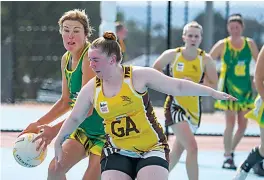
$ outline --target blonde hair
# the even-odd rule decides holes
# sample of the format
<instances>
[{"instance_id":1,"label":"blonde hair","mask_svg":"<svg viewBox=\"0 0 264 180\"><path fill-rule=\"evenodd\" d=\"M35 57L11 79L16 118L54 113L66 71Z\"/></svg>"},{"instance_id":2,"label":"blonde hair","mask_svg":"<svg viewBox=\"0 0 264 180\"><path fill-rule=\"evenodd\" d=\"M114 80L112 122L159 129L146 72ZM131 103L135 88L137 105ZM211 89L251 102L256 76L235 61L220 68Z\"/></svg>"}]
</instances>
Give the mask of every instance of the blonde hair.
<instances>
[{"instance_id":1,"label":"blonde hair","mask_svg":"<svg viewBox=\"0 0 264 180\"><path fill-rule=\"evenodd\" d=\"M96 48L100 48L102 52L107 54L107 56L111 56L112 54L116 55L117 59L116 61L119 62L122 60L122 55L121 48L118 42L117 43L117 38L115 34L114 33L110 31L106 31L105 33L104 31L103 37L100 37L94 40L91 45L90 48L92 49Z\"/></svg>"},{"instance_id":2,"label":"blonde hair","mask_svg":"<svg viewBox=\"0 0 264 180\"><path fill-rule=\"evenodd\" d=\"M71 20L80 22L83 26L84 28L84 32L87 37L90 37L92 35L92 31L94 30L90 25L90 21L87 14L86 15L85 10L76 9L72 10L65 12L61 18L60 18L58 22L60 28L59 30L61 34L63 26L62 25L65 20Z\"/></svg>"},{"instance_id":3,"label":"blonde hair","mask_svg":"<svg viewBox=\"0 0 264 180\"><path fill-rule=\"evenodd\" d=\"M231 22L239 22L237 23L241 24L242 28L243 27L245 26L243 18L241 14L233 14L229 16L228 20L228 24Z\"/></svg>"},{"instance_id":4,"label":"blonde hair","mask_svg":"<svg viewBox=\"0 0 264 180\"><path fill-rule=\"evenodd\" d=\"M194 21L193 21L189 23L184 26L183 31L183 35L186 35L188 29L191 27L200 29L201 33L202 36L203 32L203 28L198 22Z\"/></svg>"}]
</instances>

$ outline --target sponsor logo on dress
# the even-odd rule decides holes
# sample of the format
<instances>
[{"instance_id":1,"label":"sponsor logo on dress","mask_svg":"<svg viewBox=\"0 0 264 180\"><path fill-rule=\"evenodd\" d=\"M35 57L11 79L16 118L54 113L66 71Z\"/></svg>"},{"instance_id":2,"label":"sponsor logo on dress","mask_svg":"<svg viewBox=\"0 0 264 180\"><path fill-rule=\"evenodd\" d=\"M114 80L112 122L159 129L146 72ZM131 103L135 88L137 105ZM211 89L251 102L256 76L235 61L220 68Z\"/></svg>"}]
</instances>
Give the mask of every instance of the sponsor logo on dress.
<instances>
[{"instance_id":1,"label":"sponsor logo on dress","mask_svg":"<svg viewBox=\"0 0 264 180\"><path fill-rule=\"evenodd\" d=\"M182 72L183 72L184 68L184 63L180 62L178 64L177 62L176 70Z\"/></svg>"},{"instance_id":2,"label":"sponsor logo on dress","mask_svg":"<svg viewBox=\"0 0 264 180\"><path fill-rule=\"evenodd\" d=\"M100 102L99 105L101 113L108 113L109 112L108 105L106 101L102 102Z\"/></svg>"},{"instance_id":3,"label":"sponsor logo on dress","mask_svg":"<svg viewBox=\"0 0 264 180\"><path fill-rule=\"evenodd\" d=\"M133 103L133 102L130 97L126 96L119 96L123 99L122 100L125 104L122 106L126 106L132 103Z\"/></svg>"}]
</instances>

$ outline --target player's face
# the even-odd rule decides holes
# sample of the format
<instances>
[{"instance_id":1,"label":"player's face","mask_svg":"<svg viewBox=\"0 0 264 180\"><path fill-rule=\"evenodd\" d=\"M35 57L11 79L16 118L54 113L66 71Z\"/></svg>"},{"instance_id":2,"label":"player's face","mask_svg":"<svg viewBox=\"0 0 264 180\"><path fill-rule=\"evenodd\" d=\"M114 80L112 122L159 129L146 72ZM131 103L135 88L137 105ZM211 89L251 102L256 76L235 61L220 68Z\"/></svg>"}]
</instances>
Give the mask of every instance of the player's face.
<instances>
[{"instance_id":1,"label":"player's face","mask_svg":"<svg viewBox=\"0 0 264 180\"><path fill-rule=\"evenodd\" d=\"M234 22L236 21L232 22L228 23L228 24L227 28L230 36L237 37L242 35L243 30L243 26L238 22Z\"/></svg>"},{"instance_id":2,"label":"player's face","mask_svg":"<svg viewBox=\"0 0 264 180\"><path fill-rule=\"evenodd\" d=\"M110 76L110 71L111 65L115 64L115 61L113 61L113 56L107 56L107 54L103 53L100 48L89 48L88 53L88 57L90 61L90 66L99 78L104 79L102 78L106 78Z\"/></svg>"},{"instance_id":3,"label":"player's face","mask_svg":"<svg viewBox=\"0 0 264 180\"><path fill-rule=\"evenodd\" d=\"M202 38L201 34L201 30L199 28L189 27L186 32L183 36L183 41L185 42L185 46L191 48L189 47L193 47L198 48L201 42Z\"/></svg>"},{"instance_id":4,"label":"player's face","mask_svg":"<svg viewBox=\"0 0 264 180\"><path fill-rule=\"evenodd\" d=\"M67 50L71 52L76 52L82 50L84 45L86 41L86 37L84 32L84 28L82 24L78 21L70 20L65 20L62 25L62 37L64 46L66 49Z\"/></svg>"}]
</instances>

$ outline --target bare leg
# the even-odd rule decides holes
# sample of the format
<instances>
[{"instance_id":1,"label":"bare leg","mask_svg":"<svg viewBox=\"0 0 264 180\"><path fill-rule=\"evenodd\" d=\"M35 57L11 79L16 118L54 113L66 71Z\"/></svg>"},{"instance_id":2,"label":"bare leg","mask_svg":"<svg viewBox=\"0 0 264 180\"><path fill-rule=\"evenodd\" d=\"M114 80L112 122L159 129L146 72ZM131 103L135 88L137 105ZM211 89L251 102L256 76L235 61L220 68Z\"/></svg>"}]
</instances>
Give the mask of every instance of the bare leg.
<instances>
[{"instance_id":1,"label":"bare leg","mask_svg":"<svg viewBox=\"0 0 264 180\"><path fill-rule=\"evenodd\" d=\"M261 128L260 126L260 134L261 142L260 146L259 151L262 157L264 157L264 128Z\"/></svg>"},{"instance_id":2,"label":"bare leg","mask_svg":"<svg viewBox=\"0 0 264 180\"><path fill-rule=\"evenodd\" d=\"M101 173L101 169L100 162L101 157L97 155L90 153L89 158L89 163L88 168L87 168L83 177L83 180L100 180Z\"/></svg>"},{"instance_id":3,"label":"bare leg","mask_svg":"<svg viewBox=\"0 0 264 180\"><path fill-rule=\"evenodd\" d=\"M184 150L184 148L177 139L177 136L176 138L171 151L170 154L170 158L169 171L171 171L178 162Z\"/></svg>"},{"instance_id":4,"label":"bare leg","mask_svg":"<svg viewBox=\"0 0 264 180\"><path fill-rule=\"evenodd\" d=\"M190 129L188 122L184 121L179 123L178 123L171 126L172 129L178 140L186 150L187 151L186 164L187 171L188 177L191 180L198 180L199 173L198 172L198 149L196 141L194 136Z\"/></svg>"},{"instance_id":5,"label":"bare leg","mask_svg":"<svg viewBox=\"0 0 264 180\"><path fill-rule=\"evenodd\" d=\"M246 130L248 121L244 116L247 112L248 111L242 111L238 112L238 128L234 136L232 143L232 151L234 151L236 147L241 140L244 135L245 131Z\"/></svg>"},{"instance_id":6,"label":"bare leg","mask_svg":"<svg viewBox=\"0 0 264 180\"><path fill-rule=\"evenodd\" d=\"M233 133L235 122L235 113L234 111L230 111L228 110L225 115L226 117L226 125L224 133L224 142L225 156L231 156L232 150L232 145Z\"/></svg>"},{"instance_id":7,"label":"bare leg","mask_svg":"<svg viewBox=\"0 0 264 180\"><path fill-rule=\"evenodd\" d=\"M102 174L101 179L104 180L132 180L132 178L130 176L123 172L115 170L106 170L108 171L104 171Z\"/></svg>"},{"instance_id":8,"label":"bare leg","mask_svg":"<svg viewBox=\"0 0 264 180\"><path fill-rule=\"evenodd\" d=\"M163 167L155 165L150 165L145 167L144 167L141 169L139 171L137 175L137 180L167 180L168 178L168 174L169 174L167 169Z\"/></svg>"},{"instance_id":9,"label":"bare leg","mask_svg":"<svg viewBox=\"0 0 264 180\"><path fill-rule=\"evenodd\" d=\"M66 176L65 174L77 163L85 157L85 150L82 144L75 140L69 139L65 141L62 147L63 149L62 166L58 167L60 168L55 169L55 159L52 160L49 166L48 173L48 180L66 180Z\"/></svg>"}]
</instances>

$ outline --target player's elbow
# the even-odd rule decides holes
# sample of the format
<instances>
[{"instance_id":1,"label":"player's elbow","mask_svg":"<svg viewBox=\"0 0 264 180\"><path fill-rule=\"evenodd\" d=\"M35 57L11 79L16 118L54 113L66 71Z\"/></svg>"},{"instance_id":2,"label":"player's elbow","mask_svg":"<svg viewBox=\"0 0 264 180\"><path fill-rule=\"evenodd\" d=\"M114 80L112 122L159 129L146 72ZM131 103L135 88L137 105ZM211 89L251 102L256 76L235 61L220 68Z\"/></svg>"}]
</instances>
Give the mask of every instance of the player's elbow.
<instances>
[{"instance_id":1,"label":"player's elbow","mask_svg":"<svg viewBox=\"0 0 264 180\"><path fill-rule=\"evenodd\" d=\"M162 69L159 63L157 62L156 62L153 64L153 68L159 71L163 70Z\"/></svg>"},{"instance_id":2,"label":"player's elbow","mask_svg":"<svg viewBox=\"0 0 264 180\"><path fill-rule=\"evenodd\" d=\"M184 85L184 80L178 79L174 79L175 83L175 86L174 87L176 88L172 88L173 91L171 95L177 96L181 96L183 92L185 84Z\"/></svg>"},{"instance_id":3,"label":"player's elbow","mask_svg":"<svg viewBox=\"0 0 264 180\"><path fill-rule=\"evenodd\" d=\"M214 89L218 88L217 87L218 77L213 78L210 82L211 86L210 87Z\"/></svg>"},{"instance_id":4,"label":"player's elbow","mask_svg":"<svg viewBox=\"0 0 264 180\"><path fill-rule=\"evenodd\" d=\"M254 79L255 83L263 84L264 80L264 76L262 74L262 76L258 74L260 73L255 73L255 75Z\"/></svg>"},{"instance_id":5,"label":"player's elbow","mask_svg":"<svg viewBox=\"0 0 264 180\"><path fill-rule=\"evenodd\" d=\"M70 118L69 118L72 124L77 125L81 124L82 120L81 122L82 119L80 117L72 115Z\"/></svg>"}]
</instances>

